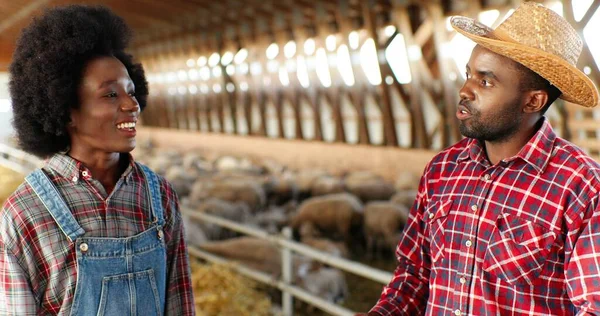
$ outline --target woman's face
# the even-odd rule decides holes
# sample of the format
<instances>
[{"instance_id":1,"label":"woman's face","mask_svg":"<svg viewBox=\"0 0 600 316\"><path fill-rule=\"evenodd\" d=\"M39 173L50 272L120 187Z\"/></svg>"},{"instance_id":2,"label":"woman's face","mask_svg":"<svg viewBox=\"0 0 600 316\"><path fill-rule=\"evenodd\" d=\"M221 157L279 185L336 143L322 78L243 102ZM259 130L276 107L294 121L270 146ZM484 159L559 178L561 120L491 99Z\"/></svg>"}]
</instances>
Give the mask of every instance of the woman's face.
<instances>
[{"instance_id":1,"label":"woman's face","mask_svg":"<svg viewBox=\"0 0 600 316\"><path fill-rule=\"evenodd\" d=\"M140 107L135 97L135 87L124 65L116 57L105 56L92 59L85 66L78 91L79 101L79 107L71 111L71 123L69 127L71 151L76 150L91 153L99 152L114 153L130 152L135 148L136 124L140 111Z\"/></svg>"}]
</instances>

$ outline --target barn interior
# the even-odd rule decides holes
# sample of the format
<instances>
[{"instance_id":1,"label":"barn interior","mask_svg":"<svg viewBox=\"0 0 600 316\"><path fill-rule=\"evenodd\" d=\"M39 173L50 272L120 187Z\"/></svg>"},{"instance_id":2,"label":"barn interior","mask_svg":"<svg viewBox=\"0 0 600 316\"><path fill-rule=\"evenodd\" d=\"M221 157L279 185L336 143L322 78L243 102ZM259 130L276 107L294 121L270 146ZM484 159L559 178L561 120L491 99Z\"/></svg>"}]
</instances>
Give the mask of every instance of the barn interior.
<instances>
[{"instance_id":1,"label":"barn interior","mask_svg":"<svg viewBox=\"0 0 600 316\"><path fill-rule=\"evenodd\" d=\"M193 268L197 314L204 315L353 315L373 307L395 268L394 250L415 198L422 170L436 153L462 139L456 114L460 88L465 82L465 66L475 44L452 29L449 17L456 15L469 16L495 29L523 0L171 0L24 0L0 2L0 203L23 181L23 176L44 162L21 151L14 140L8 70L20 31L48 8L70 4L105 5L124 18L135 33L129 52L143 65L149 86L148 104L136 128L138 144L132 155L172 182L179 196ZM600 81L600 42L593 37L600 26L600 0L550 0L541 2L568 20L585 42L577 66L598 85ZM557 134L584 149L593 159L600 160L600 111L558 99L546 114ZM299 278L302 257L311 259L305 278Z\"/></svg>"}]
</instances>

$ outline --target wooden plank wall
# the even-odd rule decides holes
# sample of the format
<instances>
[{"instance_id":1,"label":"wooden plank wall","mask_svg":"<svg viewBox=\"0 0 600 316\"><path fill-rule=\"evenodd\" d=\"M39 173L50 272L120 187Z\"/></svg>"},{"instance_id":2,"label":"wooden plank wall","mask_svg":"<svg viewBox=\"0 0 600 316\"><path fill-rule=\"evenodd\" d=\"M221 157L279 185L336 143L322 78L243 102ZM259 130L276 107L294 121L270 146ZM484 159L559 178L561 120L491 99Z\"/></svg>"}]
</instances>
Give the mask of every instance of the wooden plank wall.
<instances>
[{"instance_id":1,"label":"wooden plank wall","mask_svg":"<svg viewBox=\"0 0 600 316\"><path fill-rule=\"evenodd\" d=\"M373 0L360 0L360 16L349 16L346 12L350 2L342 0L325 4L319 2L313 18L293 11L274 19L257 18L217 32L203 32L203 27L192 22L186 32L167 36L159 34L139 43L134 52L143 62L151 79L151 94L148 108L143 115L143 124L150 127L296 140L437 150L447 147L460 139L455 113L459 89L463 82L463 69L459 69L449 53L449 43L459 34L447 29L443 5L435 2L407 5L402 1L390 1L390 7L383 8ZM560 135L575 142L596 157L600 158L600 146L597 141L600 124L596 122L597 111L587 110L559 101L548 111L548 116ZM359 63L353 63L354 85L346 85L336 66L336 51L327 50L327 39L334 35L337 50L342 46L347 47L352 60L361 59L362 44L372 40L379 56L379 84L371 84ZM384 55L392 40L400 35L404 41L412 79L410 83L399 83ZM302 77L299 73L304 64L315 63L320 48L329 57L330 86L324 85L313 65ZM571 1L565 0L563 4L565 16L581 33L600 4L595 1L581 21L574 21ZM246 60L240 63L205 65L216 52L220 57L244 48L248 53ZM476 17L481 10L497 9L500 13L495 25L520 1L511 1L505 5L493 7L470 7L459 14ZM591 78L598 83L598 68L586 44L578 67L589 67ZM296 53L293 58L284 58L284 49L290 40L296 44ZM279 54L273 59L266 58L265 49L273 43L279 46ZM308 38L314 40L317 52L304 53L304 44ZM353 31L359 38L359 47L354 46L348 38ZM392 25L394 33L386 35L384 30ZM326 12L332 12L330 5L335 7L333 19Z\"/></svg>"},{"instance_id":2,"label":"wooden plank wall","mask_svg":"<svg viewBox=\"0 0 600 316\"><path fill-rule=\"evenodd\" d=\"M253 136L246 136L224 135L216 133L205 133L184 131L166 128L139 128L138 133L138 148L151 140L152 145L162 149L168 148L186 152L196 151L210 155L233 155L237 157L247 157L255 159L271 159L293 169L319 169L328 171L335 175L341 175L350 171L371 171L390 181L395 181L402 172L409 172L420 177L427 162L434 156L435 152L430 150L406 149L383 146L377 147L365 145L352 145L340 143L328 143L313 141L291 140Z\"/></svg>"}]
</instances>

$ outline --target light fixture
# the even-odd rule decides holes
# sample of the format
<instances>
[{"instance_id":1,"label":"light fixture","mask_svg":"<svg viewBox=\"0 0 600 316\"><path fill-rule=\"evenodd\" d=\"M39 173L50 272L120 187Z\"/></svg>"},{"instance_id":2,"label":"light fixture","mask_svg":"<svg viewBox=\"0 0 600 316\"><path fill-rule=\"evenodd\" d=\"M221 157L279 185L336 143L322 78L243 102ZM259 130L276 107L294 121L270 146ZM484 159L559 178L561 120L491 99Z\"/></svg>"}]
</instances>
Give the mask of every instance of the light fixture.
<instances>
[{"instance_id":1,"label":"light fixture","mask_svg":"<svg viewBox=\"0 0 600 316\"><path fill-rule=\"evenodd\" d=\"M336 36L332 34L326 37L326 47L328 51L335 51L337 43Z\"/></svg>"},{"instance_id":2,"label":"light fixture","mask_svg":"<svg viewBox=\"0 0 600 316\"><path fill-rule=\"evenodd\" d=\"M297 76L300 83L304 88L308 88L310 84L309 85L309 80L308 71L306 63L305 57L301 55L297 57Z\"/></svg>"},{"instance_id":3,"label":"light fixture","mask_svg":"<svg viewBox=\"0 0 600 316\"><path fill-rule=\"evenodd\" d=\"M239 64L243 63L246 59L248 55L248 50L244 48L242 48L235 54L234 58L234 62L235 64Z\"/></svg>"},{"instance_id":4,"label":"light fixture","mask_svg":"<svg viewBox=\"0 0 600 316\"><path fill-rule=\"evenodd\" d=\"M360 50L360 57L362 69L366 76L368 81L373 85L377 85L381 84L381 76L377 52L374 40L370 38L365 41Z\"/></svg>"},{"instance_id":5,"label":"light fixture","mask_svg":"<svg viewBox=\"0 0 600 316\"><path fill-rule=\"evenodd\" d=\"M293 41L289 41L284 47L284 56L288 59L290 59L295 55L296 51L296 43Z\"/></svg>"},{"instance_id":6,"label":"light fixture","mask_svg":"<svg viewBox=\"0 0 600 316\"><path fill-rule=\"evenodd\" d=\"M285 68L280 68L279 71L279 78L282 85L286 87L289 86L290 83L289 76Z\"/></svg>"},{"instance_id":7,"label":"light fixture","mask_svg":"<svg viewBox=\"0 0 600 316\"><path fill-rule=\"evenodd\" d=\"M346 45L343 44L338 47L337 54L338 63L337 66L341 76L344 82L347 86L353 86L355 82L352 66L351 60L348 48Z\"/></svg>"},{"instance_id":8,"label":"light fixture","mask_svg":"<svg viewBox=\"0 0 600 316\"><path fill-rule=\"evenodd\" d=\"M354 50L358 48L359 46L359 33L356 31L351 31L348 37L349 43L350 48Z\"/></svg>"},{"instance_id":9,"label":"light fixture","mask_svg":"<svg viewBox=\"0 0 600 316\"><path fill-rule=\"evenodd\" d=\"M225 65L229 65L233 60L234 56L231 52L227 51L228 52L225 52L221 58L221 64L227 66Z\"/></svg>"},{"instance_id":10,"label":"light fixture","mask_svg":"<svg viewBox=\"0 0 600 316\"><path fill-rule=\"evenodd\" d=\"M331 79L327 57L327 54L324 48L319 48L316 52L316 70L317 76L325 88L326 87L330 87L332 82L331 83Z\"/></svg>"},{"instance_id":11,"label":"light fixture","mask_svg":"<svg viewBox=\"0 0 600 316\"><path fill-rule=\"evenodd\" d=\"M279 46L275 43L273 43L269 45L266 50L266 56L267 58L272 60L272 59L276 58L279 53Z\"/></svg>"},{"instance_id":12,"label":"light fixture","mask_svg":"<svg viewBox=\"0 0 600 316\"><path fill-rule=\"evenodd\" d=\"M218 64L220 60L220 56L219 54L215 52L210 56L208 60L208 64L210 67L214 67Z\"/></svg>"},{"instance_id":13,"label":"light fixture","mask_svg":"<svg viewBox=\"0 0 600 316\"><path fill-rule=\"evenodd\" d=\"M308 38L304 43L304 50L305 54L310 56L311 55L315 52L315 49L316 47L314 39L310 38Z\"/></svg>"}]
</instances>

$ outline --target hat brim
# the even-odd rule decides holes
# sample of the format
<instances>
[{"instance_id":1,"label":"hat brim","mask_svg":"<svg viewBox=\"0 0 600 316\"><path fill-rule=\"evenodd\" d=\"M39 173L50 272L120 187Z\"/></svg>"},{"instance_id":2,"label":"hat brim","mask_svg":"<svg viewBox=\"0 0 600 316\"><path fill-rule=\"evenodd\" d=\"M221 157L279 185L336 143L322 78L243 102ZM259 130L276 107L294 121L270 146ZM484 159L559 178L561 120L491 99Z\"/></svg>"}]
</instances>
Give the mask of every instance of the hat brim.
<instances>
[{"instance_id":1,"label":"hat brim","mask_svg":"<svg viewBox=\"0 0 600 316\"><path fill-rule=\"evenodd\" d=\"M492 29L470 18L457 16L451 19L451 25L458 32L482 46L496 53L511 59L521 64L535 72L555 86L562 92L561 99L587 107L593 107L598 105L598 92L593 82L581 71L561 58L557 56L535 48L509 41L502 40L496 35Z\"/></svg>"}]
</instances>

